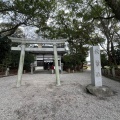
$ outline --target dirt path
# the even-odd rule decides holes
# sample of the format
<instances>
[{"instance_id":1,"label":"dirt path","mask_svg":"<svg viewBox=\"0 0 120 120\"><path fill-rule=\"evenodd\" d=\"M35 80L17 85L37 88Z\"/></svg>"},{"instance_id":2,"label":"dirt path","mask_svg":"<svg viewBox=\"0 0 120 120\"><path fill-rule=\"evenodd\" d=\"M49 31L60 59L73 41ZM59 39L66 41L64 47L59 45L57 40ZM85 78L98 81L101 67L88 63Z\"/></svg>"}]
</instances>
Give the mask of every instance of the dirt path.
<instances>
[{"instance_id":1,"label":"dirt path","mask_svg":"<svg viewBox=\"0 0 120 120\"><path fill-rule=\"evenodd\" d=\"M24 74L23 77L22 86L19 88L15 88L17 76L12 76L8 77L0 78L0 120L120 120L120 83L111 80L107 78L103 77L103 84L108 86L110 87L117 92L117 95L104 99L98 98L89 94L87 94L85 90L85 86L91 83L90 78L90 72L86 71L88 72L79 73L67 74L62 74L60 75L61 81L61 86L57 87L56 85L55 87L55 75L53 74L34 74L32 75L28 74Z\"/></svg>"}]
</instances>

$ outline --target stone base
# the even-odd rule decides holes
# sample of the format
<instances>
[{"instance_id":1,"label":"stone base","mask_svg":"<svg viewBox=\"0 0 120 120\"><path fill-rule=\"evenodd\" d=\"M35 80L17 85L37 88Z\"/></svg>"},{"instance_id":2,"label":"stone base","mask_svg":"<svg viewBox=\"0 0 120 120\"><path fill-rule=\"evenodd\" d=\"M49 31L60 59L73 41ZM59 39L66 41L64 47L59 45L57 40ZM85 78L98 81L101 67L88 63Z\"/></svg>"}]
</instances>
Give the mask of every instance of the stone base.
<instances>
[{"instance_id":1,"label":"stone base","mask_svg":"<svg viewBox=\"0 0 120 120\"><path fill-rule=\"evenodd\" d=\"M89 84L91 85L89 85L86 87L87 91L88 92L98 97L109 97L115 95L116 92L110 89L109 87L105 86L96 87L96 86Z\"/></svg>"}]
</instances>

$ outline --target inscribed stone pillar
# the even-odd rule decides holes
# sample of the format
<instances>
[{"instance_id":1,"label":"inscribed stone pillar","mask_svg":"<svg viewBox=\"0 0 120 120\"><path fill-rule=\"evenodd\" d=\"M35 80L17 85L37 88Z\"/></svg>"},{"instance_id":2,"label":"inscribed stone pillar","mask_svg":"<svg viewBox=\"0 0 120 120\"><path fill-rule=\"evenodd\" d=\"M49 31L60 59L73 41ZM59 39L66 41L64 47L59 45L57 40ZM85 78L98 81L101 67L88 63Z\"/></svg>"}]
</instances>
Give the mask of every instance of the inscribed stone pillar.
<instances>
[{"instance_id":1,"label":"inscribed stone pillar","mask_svg":"<svg viewBox=\"0 0 120 120\"><path fill-rule=\"evenodd\" d=\"M9 74L9 68L7 68L5 72L5 76L8 76Z\"/></svg>"},{"instance_id":2,"label":"inscribed stone pillar","mask_svg":"<svg viewBox=\"0 0 120 120\"><path fill-rule=\"evenodd\" d=\"M22 44L21 49L20 59L19 64L18 73L17 86L18 87L20 87L22 78L23 68L24 63L25 51L25 46L26 45Z\"/></svg>"},{"instance_id":3,"label":"inscribed stone pillar","mask_svg":"<svg viewBox=\"0 0 120 120\"><path fill-rule=\"evenodd\" d=\"M31 74L33 74L33 71L34 63L31 63L30 67L31 65Z\"/></svg>"},{"instance_id":4,"label":"inscribed stone pillar","mask_svg":"<svg viewBox=\"0 0 120 120\"><path fill-rule=\"evenodd\" d=\"M55 44L53 44L54 50L54 55L55 67L56 79L56 83L58 87L60 84L59 69L58 66L58 62L57 49L57 45Z\"/></svg>"},{"instance_id":5,"label":"inscribed stone pillar","mask_svg":"<svg viewBox=\"0 0 120 120\"><path fill-rule=\"evenodd\" d=\"M63 73L63 63L61 63L61 73Z\"/></svg>"},{"instance_id":6,"label":"inscribed stone pillar","mask_svg":"<svg viewBox=\"0 0 120 120\"><path fill-rule=\"evenodd\" d=\"M97 88L97 86L102 86L102 82L101 69L101 65L100 54L100 50L99 46L94 46L90 48L90 52L91 64L91 80L93 86L94 84Z\"/></svg>"},{"instance_id":7,"label":"inscribed stone pillar","mask_svg":"<svg viewBox=\"0 0 120 120\"><path fill-rule=\"evenodd\" d=\"M112 76L115 77L115 68L113 66L112 71Z\"/></svg>"},{"instance_id":8,"label":"inscribed stone pillar","mask_svg":"<svg viewBox=\"0 0 120 120\"><path fill-rule=\"evenodd\" d=\"M60 69L60 73L62 73L61 62L61 55L60 57L60 64L59 67L60 65L59 71Z\"/></svg>"}]
</instances>

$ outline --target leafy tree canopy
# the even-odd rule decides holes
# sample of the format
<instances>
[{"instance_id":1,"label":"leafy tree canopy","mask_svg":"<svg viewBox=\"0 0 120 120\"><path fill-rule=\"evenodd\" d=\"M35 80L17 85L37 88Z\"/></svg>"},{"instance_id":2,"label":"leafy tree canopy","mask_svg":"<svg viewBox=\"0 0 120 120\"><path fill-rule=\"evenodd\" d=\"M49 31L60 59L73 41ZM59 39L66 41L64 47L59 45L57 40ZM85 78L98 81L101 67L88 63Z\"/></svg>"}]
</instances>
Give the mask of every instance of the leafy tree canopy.
<instances>
[{"instance_id":1,"label":"leafy tree canopy","mask_svg":"<svg viewBox=\"0 0 120 120\"><path fill-rule=\"evenodd\" d=\"M55 0L23 0L2 1L4 0L0 1L0 17L5 21L2 23L6 25L6 27L0 27L1 30L0 34L8 36L12 34L16 31L18 27L22 25L29 26L38 26L36 27L41 28L47 24L47 21L50 16L51 11L53 11L55 7Z\"/></svg>"},{"instance_id":2,"label":"leafy tree canopy","mask_svg":"<svg viewBox=\"0 0 120 120\"><path fill-rule=\"evenodd\" d=\"M1 30L0 34L3 36L8 36L12 34L16 31L19 26L23 25L30 26L34 26L38 27L37 33L39 33L42 37L47 38L57 39L58 38L66 38L68 41L70 46L71 54L72 55L82 54L81 53L81 52L86 54L90 46L94 45L98 45L104 46L106 43L107 49L104 47L104 50L106 50L106 53L110 61L111 57L113 62L114 60L114 65L116 62L114 58L115 56L115 44L118 44L118 41L120 37L119 34L119 30L120 30L118 26L119 25L118 21L114 19L115 16L118 20L118 16L115 11L118 10L119 1L116 1L116 4L113 0L96 0L98 1L92 0L87 1L81 0L66 0L68 1L62 0L56 0L58 1L52 0L43 0L45 1L39 0L13 0L11 1L0 1L0 11L1 15L0 15L5 21L1 24L0 29ZM109 7L105 4L107 3L110 7ZM82 56L81 59L82 61ZM116 5L116 9L115 8Z\"/></svg>"},{"instance_id":3,"label":"leafy tree canopy","mask_svg":"<svg viewBox=\"0 0 120 120\"><path fill-rule=\"evenodd\" d=\"M119 20L120 20L120 1L118 0L105 0L107 4L112 10L112 12L116 15L112 16L114 17Z\"/></svg>"}]
</instances>

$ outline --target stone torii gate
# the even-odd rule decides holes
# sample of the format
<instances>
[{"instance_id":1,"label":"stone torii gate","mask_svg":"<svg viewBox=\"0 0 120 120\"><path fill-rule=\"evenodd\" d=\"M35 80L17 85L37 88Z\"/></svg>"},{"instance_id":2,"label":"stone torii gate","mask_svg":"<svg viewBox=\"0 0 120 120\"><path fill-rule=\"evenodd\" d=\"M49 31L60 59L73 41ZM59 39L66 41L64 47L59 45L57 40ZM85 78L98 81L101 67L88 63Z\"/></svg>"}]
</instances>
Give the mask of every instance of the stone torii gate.
<instances>
[{"instance_id":1,"label":"stone torii gate","mask_svg":"<svg viewBox=\"0 0 120 120\"><path fill-rule=\"evenodd\" d=\"M19 87L21 86L22 76L24 63L25 51L40 51L43 49L41 48L27 48L26 49L25 44L37 44L41 43L48 44L53 44L54 58L55 63L56 79L56 85L59 86L60 86L60 78L59 74L58 61L58 57L57 53L58 47L57 49L57 44L65 43L66 39L54 40L46 40L48 39L44 40L34 40L23 38L18 38L10 37L8 38L12 40L12 42L21 43L21 48L19 47L20 48L16 47L11 47L11 50L21 50L20 58L19 63L18 74L17 85L15 86Z\"/></svg>"}]
</instances>

